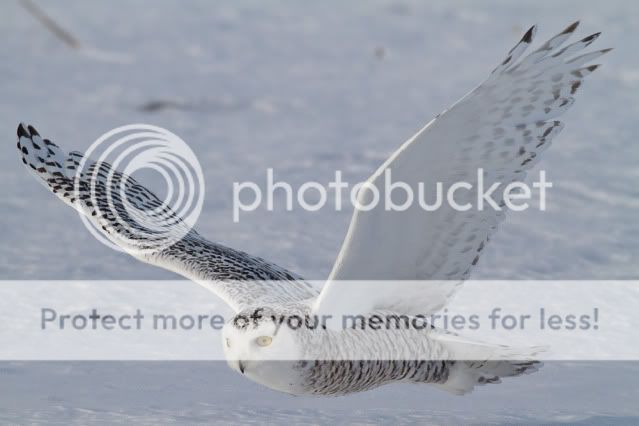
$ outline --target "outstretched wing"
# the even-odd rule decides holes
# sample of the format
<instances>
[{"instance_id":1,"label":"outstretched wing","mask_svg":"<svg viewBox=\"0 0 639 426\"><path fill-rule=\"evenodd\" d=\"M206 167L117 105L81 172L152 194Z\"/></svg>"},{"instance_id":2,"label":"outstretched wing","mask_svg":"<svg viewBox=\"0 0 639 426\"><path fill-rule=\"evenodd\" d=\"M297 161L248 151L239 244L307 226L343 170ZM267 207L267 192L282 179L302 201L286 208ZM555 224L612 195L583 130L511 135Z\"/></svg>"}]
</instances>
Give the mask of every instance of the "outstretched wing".
<instances>
[{"instance_id":1,"label":"outstretched wing","mask_svg":"<svg viewBox=\"0 0 639 426\"><path fill-rule=\"evenodd\" d=\"M21 154L23 162L34 176L61 200L88 218L107 238L125 251L142 261L170 270L202 284L217 294L236 311L252 306L271 303L285 303L307 299L318 295L313 287L288 271L264 260L207 240L191 229L166 205L151 192L132 178L114 170L105 162L97 163L84 159L81 153L72 152L67 155L55 144L47 139L42 139L34 127L20 124L17 131L18 137L17 147Z\"/></svg>"},{"instance_id":2,"label":"outstretched wing","mask_svg":"<svg viewBox=\"0 0 639 426\"><path fill-rule=\"evenodd\" d=\"M379 204L368 211L361 208L355 210L348 232L329 279L315 306L316 312L355 313L372 309L397 309L407 313L428 313L440 309L457 285L467 278L504 214L503 190L509 183L522 181L563 126L557 119L571 106L584 78L599 66L587 64L611 49L576 55L598 38L599 32L560 49L578 26L576 22L519 61L532 40L537 29L533 26L492 73L487 80L433 120L399 148L367 181L379 190ZM462 211L453 208L445 199L447 191L456 182L466 182L477 188L481 179L485 188L501 183L492 196L500 211L486 204L482 210L478 208L477 192L459 188L454 194L458 205L472 204L472 208ZM405 211L387 211L383 200L390 195L385 188L385 177L389 172L393 182L405 182L414 190L415 200ZM453 280L447 285L429 286L427 291L421 291L419 286L385 285L364 291L361 285L351 285L338 280ZM435 211L428 211L416 200L423 182L424 204L432 205L436 199L436 183L441 182L444 201ZM375 198L372 190L364 186L359 195L361 206L367 206ZM394 200L397 205L406 201L405 197Z\"/></svg>"}]
</instances>

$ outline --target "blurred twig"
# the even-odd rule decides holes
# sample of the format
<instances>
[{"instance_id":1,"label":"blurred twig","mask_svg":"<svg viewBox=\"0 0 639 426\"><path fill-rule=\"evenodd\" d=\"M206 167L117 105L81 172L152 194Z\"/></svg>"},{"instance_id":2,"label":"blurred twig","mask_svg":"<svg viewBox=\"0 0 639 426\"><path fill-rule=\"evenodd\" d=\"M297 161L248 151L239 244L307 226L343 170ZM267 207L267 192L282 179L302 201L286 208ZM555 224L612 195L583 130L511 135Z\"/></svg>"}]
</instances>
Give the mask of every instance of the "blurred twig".
<instances>
[{"instance_id":1,"label":"blurred twig","mask_svg":"<svg viewBox=\"0 0 639 426\"><path fill-rule=\"evenodd\" d=\"M49 31L71 48L76 49L81 48L81 43L76 38L63 28L52 18L46 14L43 10L30 0L20 0L20 2L25 9L34 17L44 25Z\"/></svg>"}]
</instances>

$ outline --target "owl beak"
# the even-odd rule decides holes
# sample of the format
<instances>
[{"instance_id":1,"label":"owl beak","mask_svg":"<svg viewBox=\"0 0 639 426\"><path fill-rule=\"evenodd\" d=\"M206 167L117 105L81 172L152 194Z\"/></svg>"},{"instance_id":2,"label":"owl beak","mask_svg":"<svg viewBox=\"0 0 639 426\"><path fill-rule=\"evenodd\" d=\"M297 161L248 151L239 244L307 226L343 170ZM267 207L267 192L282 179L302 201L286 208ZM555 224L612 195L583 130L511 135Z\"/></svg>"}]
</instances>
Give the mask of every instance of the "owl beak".
<instances>
[{"instance_id":1,"label":"owl beak","mask_svg":"<svg viewBox=\"0 0 639 426\"><path fill-rule=\"evenodd\" d=\"M239 369L242 374L244 374L245 370L245 365L240 359L238 362Z\"/></svg>"}]
</instances>

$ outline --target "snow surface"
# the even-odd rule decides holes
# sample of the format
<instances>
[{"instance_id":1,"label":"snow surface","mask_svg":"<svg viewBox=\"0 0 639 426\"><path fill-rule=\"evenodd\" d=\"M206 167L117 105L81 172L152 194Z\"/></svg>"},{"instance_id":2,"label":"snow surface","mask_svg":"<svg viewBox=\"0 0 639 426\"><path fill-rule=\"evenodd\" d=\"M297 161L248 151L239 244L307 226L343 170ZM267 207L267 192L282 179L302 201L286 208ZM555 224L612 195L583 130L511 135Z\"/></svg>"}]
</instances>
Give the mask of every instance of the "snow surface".
<instances>
[{"instance_id":1,"label":"snow surface","mask_svg":"<svg viewBox=\"0 0 639 426\"><path fill-rule=\"evenodd\" d=\"M351 212L259 211L243 214L239 223L232 222L232 181L264 181L266 167L274 167L277 177L298 185L309 180L328 182L339 168L347 181L358 182L366 178L395 148L431 118L482 81L531 24L539 24L539 43L580 18L579 36L604 31L596 46L617 48L601 60L605 65L588 79L573 108L565 117L566 127L540 164L556 186L549 192L549 210L512 214L488 247L473 278L531 279L636 279L639 256L639 167L635 135L639 105L638 3L633 1L437 2L402 1L312 2L183 2L173 1L119 3L68 1L41 4L85 45L84 50L72 50L55 38L16 2L4 2L0 19L0 132L7 142L0 147L0 175L4 182L0 204L0 279L171 279L175 276L103 247L81 226L76 213L45 192L22 167L15 152L15 129L19 120L33 123L43 134L69 150L84 150L101 134L119 125L140 122L162 126L183 137L199 157L207 180L205 206L197 228L208 237L267 258L312 280L327 277L345 233ZM370 392L337 399L292 398L258 386L228 369L224 363L11 363L0 363L0 422L164 422L311 422L492 423L560 421L594 424L599 422L636 423L639 419L639 367L636 363L550 364L535 375L482 388L467 397L453 397L426 386L389 386ZM148 112L154 101L168 102L170 107Z\"/></svg>"}]
</instances>

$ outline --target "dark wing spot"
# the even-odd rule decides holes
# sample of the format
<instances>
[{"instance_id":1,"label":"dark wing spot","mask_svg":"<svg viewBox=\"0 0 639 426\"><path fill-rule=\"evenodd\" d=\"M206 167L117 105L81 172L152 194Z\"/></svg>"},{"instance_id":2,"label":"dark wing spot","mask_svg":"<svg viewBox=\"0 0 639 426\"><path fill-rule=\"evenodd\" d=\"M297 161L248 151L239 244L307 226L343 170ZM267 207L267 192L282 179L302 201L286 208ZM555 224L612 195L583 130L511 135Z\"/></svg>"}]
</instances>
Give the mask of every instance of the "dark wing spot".
<instances>
[{"instance_id":1,"label":"dark wing spot","mask_svg":"<svg viewBox=\"0 0 639 426\"><path fill-rule=\"evenodd\" d=\"M601 33L599 32L592 34L589 36L581 40L581 42L587 43L589 44L593 42L596 38L598 38Z\"/></svg>"},{"instance_id":2,"label":"dark wing spot","mask_svg":"<svg viewBox=\"0 0 639 426\"><path fill-rule=\"evenodd\" d=\"M20 123L17 129L17 133L18 137L24 137L29 138L30 136L26 129L24 127L22 123Z\"/></svg>"},{"instance_id":3,"label":"dark wing spot","mask_svg":"<svg viewBox=\"0 0 639 426\"><path fill-rule=\"evenodd\" d=\"M575 93L580 86L581 85L581 81L575 81L571 86L571 94L575 94Z\"/></svg>"},{"instance_id":4,"label":"dark wing spot","mask_svg":"<svg viewBox=\"0 0 639 426\"><path fill-rule=\"evenodd\" d=\"M566 28L561 34L566 34L574 32L574 31L578 26L579 25L579 21L576 21Z\"/></svg>"},{"instance_id":5,"label":"dark wing spot","mask_svg":"<svg viewBox=\"0 0 639 426\"><path fill-rule=\"evenodd\" d=\"M548 136L554 128L554 126L552 126L545 130L545 132L544 132L542 137L544 137L544 138Z\"/></svg>"},{"instance_id":6,"label":"dark wing spot","mask_svg":"<svg viewBox=\"0 0 639 426\"><path fill-rule=\"evenodd\" d=\"M526 43L530 43L532 40L533 35L535 28L535 26L532 26L526 33L521 40Z\"/></svg>"},{"instance_id":7,"label":"dark wing spot","mask_svg":"<svg viewBox=\"0 0 639 426\"><path fill-rule=\"evenodd\" d=\"M28 124L28 129L31 134L31 136L40 136L36 129L33 126L29 125Z\"/></svg>"}]
</instances>

